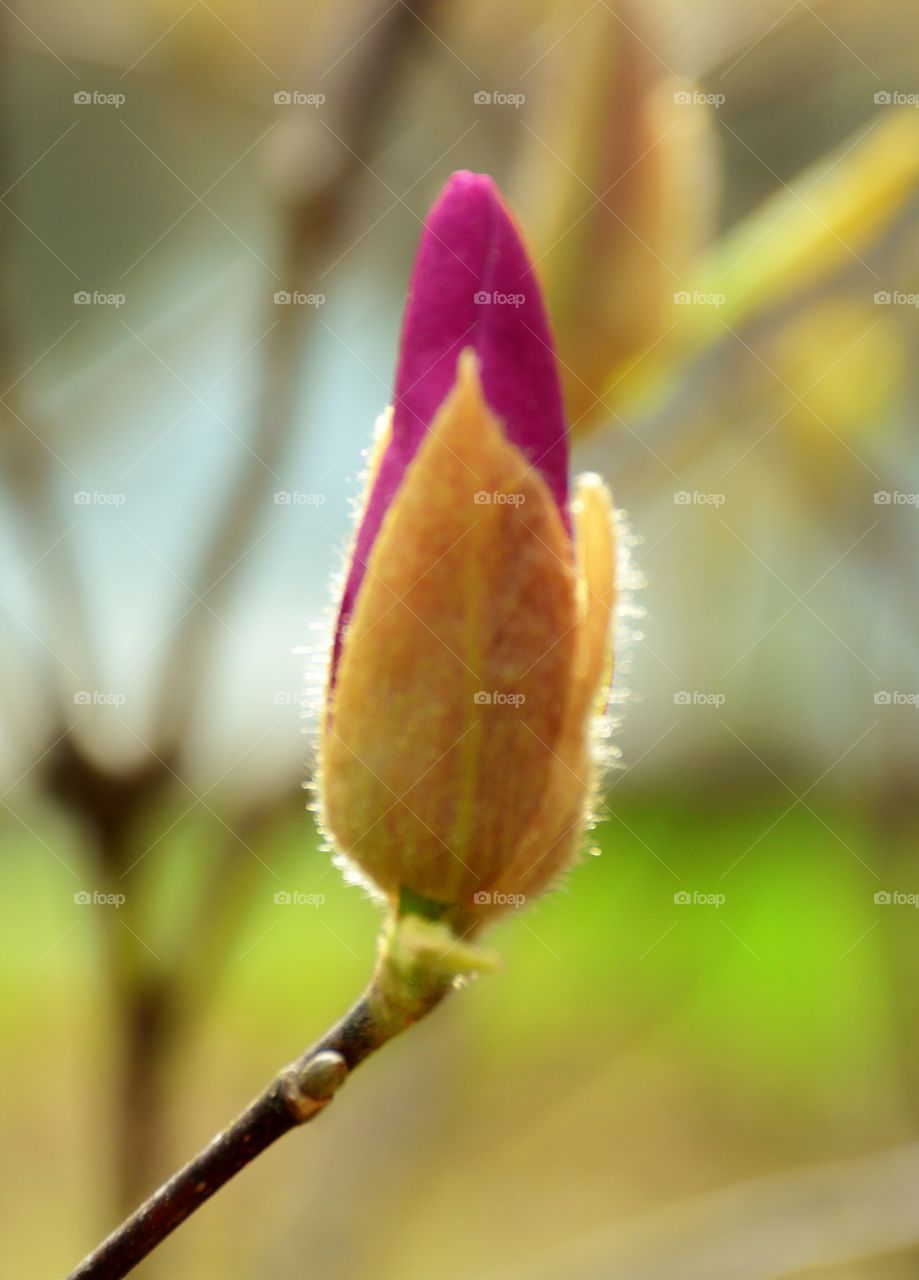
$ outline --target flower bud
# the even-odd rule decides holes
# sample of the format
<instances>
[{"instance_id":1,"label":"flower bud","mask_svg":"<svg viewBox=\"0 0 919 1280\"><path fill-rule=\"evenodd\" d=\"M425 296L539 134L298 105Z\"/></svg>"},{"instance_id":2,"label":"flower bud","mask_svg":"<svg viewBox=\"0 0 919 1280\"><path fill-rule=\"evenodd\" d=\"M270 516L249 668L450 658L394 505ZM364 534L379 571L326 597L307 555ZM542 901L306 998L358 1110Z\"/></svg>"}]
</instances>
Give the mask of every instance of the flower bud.
<instances>
[{"instance_id":1,"label":"flower bud","mask_svg":"<svg viewBox=\"0 0 919 1280\"><path fill-rule=\"evenodd\" d=\"M453 178L429 217L415 267L404 327L392 417L378 448L345 582L321 729L319 790L322 821L340 852L394 904L410 902L465 928L521 904L567 868L582 837L594 780L589 731L600 692L608 687L614 561L609 497L595 477L582 480L569 504L566 435L553 348L533 273L513 222L489 179L460 173Z\"/></svg>"},{"instance_id":2,"label":"flower bud","mask_svg":"<svg viewBox=\"0 0 919 1280\"><path fill-rule=\"evenodd\" d=\"M563 34L540 67L543 85L521 160L519 183L552 313L557 323L565 394L572 430L579 433L616 413L628 395L638 392L683 312L674 310L674 299L712 230L717 182L711 106L670 74L654 50L658 37L650 7L627 0L614 0L588 8L574 25L564 5L557 8Z\"/></svg>"}]
</instances>

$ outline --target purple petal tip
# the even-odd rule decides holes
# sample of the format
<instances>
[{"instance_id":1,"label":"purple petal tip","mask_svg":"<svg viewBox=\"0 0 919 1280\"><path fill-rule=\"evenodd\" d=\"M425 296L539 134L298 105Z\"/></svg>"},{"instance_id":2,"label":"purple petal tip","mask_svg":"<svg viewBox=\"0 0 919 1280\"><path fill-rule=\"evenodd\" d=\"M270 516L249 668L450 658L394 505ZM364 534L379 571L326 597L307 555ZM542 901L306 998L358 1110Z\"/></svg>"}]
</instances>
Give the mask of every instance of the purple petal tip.
<instances>
[{"instance_id":1,"label":"purple petal tip","mask_svg":"<svg viewBox=\"0 0 919 1280\"><path fill-rule=\"evenodd\" d=\"M411 455L455 380L457 355L471 345L479 358L484 396L511 439L542 472L561 508L567 501L567 440L554 346L535 273L513 218L490 176L461 171L451 177L427 217L412 276L404 319L394 398L394 435L411 442Z\"/></svg>"},{"instance_id":2,"label":"purple petal tip","mask_svg":"<svg viewBox=\"0 0 919 1280\"><path fill-rule=\"evenodd\" d=\"M455 382L457 359L463 348L472 347L478 357L484 396L510 439L541 472L567 523L568 467L567 436L553 342L535 273L513 218L490 176L461 170L451 176L426 218L409 286L394 389L392 439L381 461L358 532L339 615L333 664L337 659L343 629L350 617L372 546L388 507L432 419Z\"/></svg>"}]
</instances>

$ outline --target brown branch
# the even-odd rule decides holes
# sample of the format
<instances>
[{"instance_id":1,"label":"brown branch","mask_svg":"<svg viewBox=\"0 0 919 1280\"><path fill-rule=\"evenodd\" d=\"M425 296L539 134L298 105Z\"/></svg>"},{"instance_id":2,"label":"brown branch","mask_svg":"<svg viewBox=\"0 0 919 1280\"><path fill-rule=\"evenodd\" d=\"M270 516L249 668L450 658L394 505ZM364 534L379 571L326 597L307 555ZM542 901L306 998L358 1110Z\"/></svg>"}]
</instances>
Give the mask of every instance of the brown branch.
<instances>
[{"instance_id":1,"label":"brown branch","mask_svg":"<svg viewBox=\"0 0 919 1280\"><path fill-rule=\"evenodd\" d=\"M335 1027L295 1062L284 1068L233 1124L216 1136L194 1159L172 1177L71 1273L67 1280L120 1280L230 1179L287 1132L313 1119L331 1100L351 1071L377 1048L428 1013L443 999L453 982L452 976L426 971L407 982L394 969L385 955L367 992Z\"/></svg>"}]
</instances>

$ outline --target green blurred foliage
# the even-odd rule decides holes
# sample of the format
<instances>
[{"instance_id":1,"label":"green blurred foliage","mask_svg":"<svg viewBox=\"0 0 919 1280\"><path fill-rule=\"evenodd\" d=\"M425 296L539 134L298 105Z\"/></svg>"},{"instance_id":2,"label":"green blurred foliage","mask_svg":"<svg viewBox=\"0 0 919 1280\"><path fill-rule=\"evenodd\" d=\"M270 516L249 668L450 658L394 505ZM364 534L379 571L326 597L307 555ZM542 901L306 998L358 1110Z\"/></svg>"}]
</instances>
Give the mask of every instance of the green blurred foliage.
<instances>
[{"instance_id":1,"label":"green blurred foliage","mask_svg":"<svg viewBox=\"0 0 919 1280\"><path fill-rule=\"evenodd\" d=\"M911 1133L917 1120L904 1059L915 1045L911 1027L903 1025L900 986L910 982L897 956L916 954L915 909L874 903L880 851L857 810L745 806L629 801L600 830L599 856L586 859L562 889L494 933L505 971L479 981L353 1081L307 1142L294 1137L250 1171L163 1249L161 1266L189 1275L266 1274L279 1240L302 1240L312 1267L331 1203L342 1205L342 1228L377 1276L422 1277L446 1237L451 1241L440 1275L493 1274L600 1226L744 1178L871 1151ZM7 1256L16 1275L55 1273L90 1242L104 1198L108 1027L95 916L130 907L74 906L72 878L53 858L16 837L0 863L0 898L20 904L0 940L0 990L9 1097L25 1091L30 1105L2 1111L2 1146L21 1155L24 1174L6 1187L3 1211ZM173 1076L175 1150L189 1153L233 1112L255 1084L323 1028L359 990L370 964L376 909L357 887L348 887L297 821L264 851L282 889L326 897L321 905L278 904L263 880L229 949L218 990ZM159 902L145 923L145 947L164 953L196 871L184 837L169 843ZM49 1201L63 1206L53 1233L35 1232ZM721 905L674 901L685 893L724 895ZM366 1188L366 1161L385 1185ZM292 1195L298 1202L293 1222L281 1210ZM336 1258L335 1215L327 1247Z\"/></svg>"}]
</instances>

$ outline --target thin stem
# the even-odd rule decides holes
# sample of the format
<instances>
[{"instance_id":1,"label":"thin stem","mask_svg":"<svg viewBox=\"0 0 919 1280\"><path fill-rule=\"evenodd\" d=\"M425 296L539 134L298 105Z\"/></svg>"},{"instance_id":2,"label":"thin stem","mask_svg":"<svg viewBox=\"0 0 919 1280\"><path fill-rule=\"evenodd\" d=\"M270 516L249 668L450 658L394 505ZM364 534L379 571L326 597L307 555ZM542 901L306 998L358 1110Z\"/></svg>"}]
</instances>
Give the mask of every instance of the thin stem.
<instances>
[{"instance_id":1,"label":"thin stem","mask_svg":"<svg viewBox=\"0 0 919 1280\"><path fill-rule=\"evenodd\" d=\"M403 982L396 991L384 959L370 988L345 1017L299 1059L282 1070L231 1126L221 1132L190 1162L165 1183L68 1276L68 1280L120 1280L238 1172L290 1130L313 1119L329 1103L350 1072L373 1051L434 1008L452 986L449 975L414 984L409 995Z\"/></svg>"}]
</instances>

